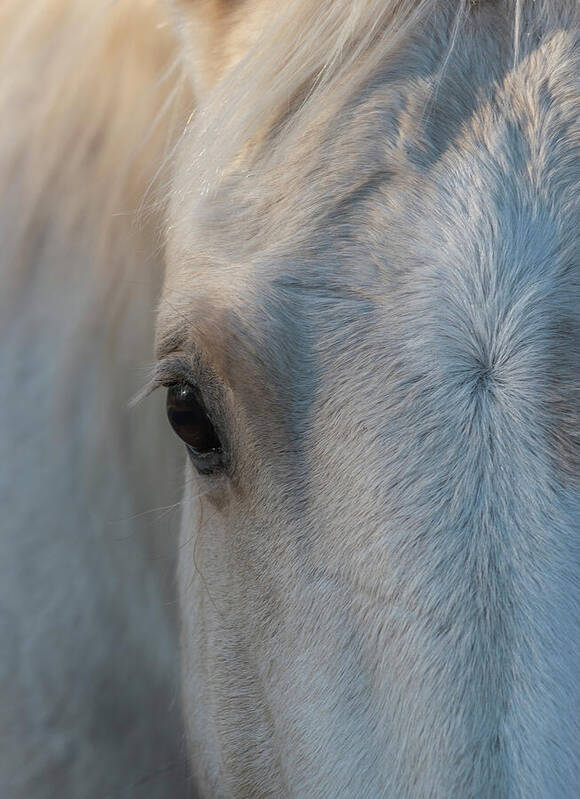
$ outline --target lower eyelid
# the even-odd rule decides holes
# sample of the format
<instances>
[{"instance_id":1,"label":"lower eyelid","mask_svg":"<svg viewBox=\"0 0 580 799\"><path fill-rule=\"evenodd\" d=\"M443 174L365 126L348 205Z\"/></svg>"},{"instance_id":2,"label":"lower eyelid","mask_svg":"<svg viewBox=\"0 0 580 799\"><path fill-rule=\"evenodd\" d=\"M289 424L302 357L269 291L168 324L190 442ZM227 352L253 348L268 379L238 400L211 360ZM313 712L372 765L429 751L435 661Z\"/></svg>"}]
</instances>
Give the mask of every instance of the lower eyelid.
<instances>
[{"instance_id":1,"label":"lower eyelid","mask_svg":"<svg viewBox=\"0 0 580 799\"><path fill-rule=\"evenodd\" d=\"M186 445L190 459L193 465L200 474L205 475L217 474L224 471L225 467L222 451L216 451L206 454L201 455L195 451L192 447Z\"/></svg>"}]
</instances>

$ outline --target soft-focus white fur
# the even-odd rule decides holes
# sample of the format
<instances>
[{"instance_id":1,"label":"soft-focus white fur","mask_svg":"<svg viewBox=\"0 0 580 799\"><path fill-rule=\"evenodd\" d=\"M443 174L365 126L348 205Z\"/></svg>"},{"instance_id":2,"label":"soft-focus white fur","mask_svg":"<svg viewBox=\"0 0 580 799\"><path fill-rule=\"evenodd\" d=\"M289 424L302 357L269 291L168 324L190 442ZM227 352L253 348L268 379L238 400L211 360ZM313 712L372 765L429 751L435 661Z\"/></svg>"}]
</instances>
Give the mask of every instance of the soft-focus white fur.
<instances>
[{"instance_id":1,"label":"soft-focus white fur","mask_svg":"<svg viewBox=\"0 0 580 799\"><path fill-rule=\"evenodd\" d=\"M0 173L4 184L0 213L1 448L0 661L0 794L11 799L121 795L176 797L187 792L175 695L170 520L135 514L173 501L180 486L158 400L127 414L124 408L149 357L163 251L159 230L166 214L168 266L157 335L163 370L176 351L197 370L209 407L219 408L232 465L229 476L199 477L187 466L179 563L182 627L183 701L194 781L203 797L572 799L580 794L578 459L578 10L573 0L399 0L245 0L127 0L102 6L81 0L5 0L0 7ZM183 132L192 107L191 84L201 105Z\"/></svg>"},{"instance_id":2,"label":"soft-focus white fur","mask_svg":"<svg viewBox=\"0 0 580 799\"><path fill-rule=\"evenodd\" d=\"M161 507L179 502L182 480L167 434L161 402L129 412L127 402L141 384L152 357L153 321L162 273L159 190L150 186L183 126L191 105L181 71L179 51L163 7L144 2L90 3L85 0L2 0L0 7L0 395L0 510L0 796L4 799L102 799L106 797L177 797L190 795L178 700L172 567L178 511Z\"/></svg>"}]
</instances>

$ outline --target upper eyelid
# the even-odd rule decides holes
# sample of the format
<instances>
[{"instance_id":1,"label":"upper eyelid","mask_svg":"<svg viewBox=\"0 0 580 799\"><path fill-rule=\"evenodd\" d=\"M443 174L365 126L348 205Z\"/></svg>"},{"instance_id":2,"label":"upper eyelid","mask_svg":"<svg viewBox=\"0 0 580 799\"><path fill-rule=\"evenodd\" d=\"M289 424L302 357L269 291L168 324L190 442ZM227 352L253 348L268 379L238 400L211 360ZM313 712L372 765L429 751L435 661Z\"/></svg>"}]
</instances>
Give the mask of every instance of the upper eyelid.
<instances>
[{"instance_id":1,"label":"upper eyelid","mask_svg":"<svg viewBox=\"0 0 580 799\"><path fill-rule=\"evenodd\" d=\"M191 358L181 354L172 354L159 361L154 368L153 379L157 387L164 385L170 382L182 381L194 384L198 383L198 375Z\"/></svg>"}]
</instances>

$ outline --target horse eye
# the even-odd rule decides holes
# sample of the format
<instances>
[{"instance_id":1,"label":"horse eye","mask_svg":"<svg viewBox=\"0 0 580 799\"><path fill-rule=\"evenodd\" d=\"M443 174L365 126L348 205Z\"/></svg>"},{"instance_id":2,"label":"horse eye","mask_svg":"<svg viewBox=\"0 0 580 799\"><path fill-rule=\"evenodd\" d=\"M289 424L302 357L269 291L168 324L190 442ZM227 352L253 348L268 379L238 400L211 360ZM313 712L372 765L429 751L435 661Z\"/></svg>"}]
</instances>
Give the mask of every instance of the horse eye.
<instances>
[{"instance_id":1,"label":"horse eye","mask_svg":"<svg viewBox=\"0 0 580 799\"><path fill-rule=\"evenodd\" d=\"M173 429L179 437L187 446L195 466L202 473L209 473L215 471L221 464L221 442L209 417L198 392L194 387L186 383L168 385L166 408L169 421Z\"/></svg>"}]
</instances>

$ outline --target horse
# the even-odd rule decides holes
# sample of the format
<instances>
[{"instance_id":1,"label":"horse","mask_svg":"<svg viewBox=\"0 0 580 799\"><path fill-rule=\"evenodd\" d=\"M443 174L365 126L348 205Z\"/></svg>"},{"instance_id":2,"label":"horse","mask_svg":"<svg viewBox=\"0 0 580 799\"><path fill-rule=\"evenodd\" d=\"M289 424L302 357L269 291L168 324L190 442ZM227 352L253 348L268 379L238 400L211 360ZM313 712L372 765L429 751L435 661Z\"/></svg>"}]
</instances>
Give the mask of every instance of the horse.
<instances>
[{"instance_id":1,"label":"horse","mask_svg":"<svg viewBox=\"0 0 580 799\"><path fill-rule=\"evenodd\" d=\"M59 788L75 776L74 796L102 795L102 785L138 785L139 765L119 754L117 740L182 763L179 723L163 709L177 682L175 623L158 577L158 558L177 556L181 702L192 785L200 797L571 799L580 793L578 392L578 179L580 171L578 5L570 0L288 0L175 0L168 6L124 1L88 14L81 0L39 0L8 41L0 97L14 135L3 134L0 169L9 188L1 215L7 260L3 340L18 392L4 463L11 502L15 476L26 475L26 501L13 511L23 565L40 564L38 547L83 553L69 565L73 573L35 627L24 609L12 606L8 634L22 617L34 644L22 672L34 665L41 691L54 628L105 677L105 689L68 650L55 653L61 671L52 684L72 693L69 718L56 701L40 732L48 745L36 770L19 769L35 789L13 795L42 797L54 761ZM179 538L132 535L122 563L95 510L162 497L183 483ZM79 756L54 735L54 726L92 733L89 697L107 698L99 743L116 751L91 761L83 784ZM134 414L150 414L137 430L118 409L151 342L156 296L155 361ZM35 576L38 603L63 583L61 562ZM161 789L146 781L146 795L178 796L185 782L179 767ZM164 396L169 424L185 446L185 456L171 449L161 419ZM122 667L120 627L130 630L131 676ZM1 596L23 601L24 586L13 581ZM20 734L28 744L39 728L27 719ZM105 579L107 565L124 585L120 592ZM119 734L115 711L124 710L126 736ZM132 517L125 529L142 531L141 517ZM15 0L7 1L8 18L19 18ZM61 543L45 540L52 521Z\"/></svg>"}]
</instances>

